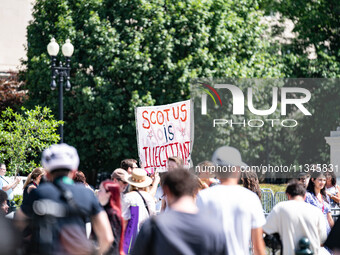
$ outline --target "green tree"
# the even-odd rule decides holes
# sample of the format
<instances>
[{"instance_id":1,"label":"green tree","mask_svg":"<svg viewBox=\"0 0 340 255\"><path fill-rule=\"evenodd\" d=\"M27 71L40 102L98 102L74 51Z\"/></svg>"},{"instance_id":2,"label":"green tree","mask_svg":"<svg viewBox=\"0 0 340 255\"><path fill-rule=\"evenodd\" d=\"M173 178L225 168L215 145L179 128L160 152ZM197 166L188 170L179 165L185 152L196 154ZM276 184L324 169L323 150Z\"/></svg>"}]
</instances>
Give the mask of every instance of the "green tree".
<instances>
[{"instance_id":1,"label":"green tree","mask_svg":"<svg viewBox=\"0 0 340 255\"><path fill-rule=\"evenodd\" d=\"M283 55L283 58L286 75L290 77L319 78L334 78L340 76L340 18L340 3L336 0L319 0L315 1L305 0L289 0L280 2L272 1L264 1L264 9L271 13L278 13L280 17L279 23L275 25L273 30L275 34L281 37L284 29L284 21L288 19L294 22L293 32L295 36L291 39L284 42L281 41L279 46Z\"/></svg>"},{"instance_id":2,"label":"green tree","mask_svg":"<svg viewBox=\"0 0 340 255\"><path fill-rule=\"evenodd\" d=\"M274 77L281 76L280 67L264 35L265 27L260 21L263 15L256 0L193 0L174 1L160 0L145 1L137 0L128 1L90 0L63 0L49 1L37 0L34 7L33 19L28 28L28 59L25 77L29 91L29 100L26 105L47 105L55 111L57 100L57 92L50 91L49 59L45 48L52 36L61 43L70 38L76 49L72 58L72 91L65 93L65 141L75 146L79 151L82 169L95 172L104 170L111 171L119 165L119 161L127 157L137 157L134 107L142 105L165 104L189 98L189 80L199 77Z\"/></svg>"},{"instance_id":3,"label":"green tree","mask_svg":"<svg viewBox=\"0 0 340 255\"><path fill-rule=\"evenodd\" d=\"M28 173L34 168L40 165L40 153L47 147L59 141L59 137L56 133L57 127L62 123L55 120L51 114L51 110L45 107L43 108L37 106L32 111L21 107L22 114L15 112L10 108L8 108L2 112L2 117L0 121L0 160L7 163L8 167L9 174Z\"/></svg>"},{"instance_id":4,"label":"green tree","mask_svg":"<svg viewBox=\"0 0 340 255\"><path fill-rule=\"evenodd\" d=\"M339 103L340 97L340 55L340 2L336 0L319 0L315 1L305 0L267 1L263 1L263 9L272 14L279 14L280 19L276 26L273 27L273 37L282 38L284 29L284 21L291 20L294 24L293 32L295 37L285 41L281 40L277 42L281 55L281 60L285 74L290 78L300 77L307 78L333 78L329 81L321 80L310 80L306 84L312 95L310 103L313 113L312 117L302 119L298 129L290 136L296 141L294 144L295 158L301 163L329 163L329 145L326 144L324 137L329 136L330 130L336 130L336 127L340 125L340 107Z\"/></svg>"}]
</instances>

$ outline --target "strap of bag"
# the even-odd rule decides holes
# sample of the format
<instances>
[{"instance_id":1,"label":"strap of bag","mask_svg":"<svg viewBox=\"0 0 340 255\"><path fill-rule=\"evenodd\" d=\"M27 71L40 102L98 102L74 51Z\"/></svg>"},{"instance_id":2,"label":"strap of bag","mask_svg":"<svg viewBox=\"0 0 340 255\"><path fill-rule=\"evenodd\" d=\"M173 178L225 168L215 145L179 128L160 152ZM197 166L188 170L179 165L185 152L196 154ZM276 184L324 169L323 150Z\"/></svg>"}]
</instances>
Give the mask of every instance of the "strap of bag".
<instances>
[{"instance_id":1,"label":"strap of bag","mask_svg":"<svg viewBox=\"0 0 340 255\"><path fill-rule=\"evenodd\" d=\"M53 183L58 189L61 193L62 198L65 200L70 209L68 213L71 215L80 215L85 221L86 216L87 216L85 212L79 208L75 201L72 193L69 189L65 189L59 182L53 182Z\"/></svg>"},{"instance_id":2,"label":"strap of bag","mask_svg":"<svg viewBox=\"0 0 340 255\"><path fill-rule=\"evenodd\" d=\"M61 217L80 216L85 222L86 215L85 211L80 208L76 203L73 196L72 191L60 184L58 180L53 182L53 185L59 190L61 194L61 198L66 201L66 206L62 206L65 210L65 214L55 215L48 213L44 215L39 215L39 219L37 225L39 228L34 239L32 244L26 254L39 254L50 255L54 254L53 248L54 238L55 233L58 232L58 236L61 233L59 228L60 226L58 223L57 218ZM84 248L90 252L85 254L98 254L96 248L92 245L90 249ZM66 227L65 237L69 231Z\"/></svg>"},{"instance_id":3,"label":"strap of bag","mask_svg":"<svg viewBox=\"0 0 340 255\"><path fill-rule=\"evenodd\" d=\"M70 208L69 212L69 215L77 215L81 216L85 223L85 221L88 216L85 211L80 208L76 203L73 196L72 192L61 185L60 184L59 182L54 182L54 184L59 190L61 192L62 198L64 198L66 202ZM97 247L93 246L93 251L92 249L91 255L99 255L99 251Z\"/></svg>"},{"instance_id":4,"label":"strap of bag","mask_svg":"<svg viewBox=\"0 0 340 255\"><path fill-rule=\"evenodd\" d=\"M136 191L141 197L144 203L146 209L149 215L150 215L150 212L146 202L144 198L141 193L137 190Z\"/></svg>"},{"instance_id":5,"label":"strap of bag","mask_svg":"<svg viewBox=\"0 0 340 255\"><path fill-rule=\"evenodd\" d=\"M8 185L10 183L2 176L0 176L0 178L4 180Z\"/></svg>"}]
</instances>

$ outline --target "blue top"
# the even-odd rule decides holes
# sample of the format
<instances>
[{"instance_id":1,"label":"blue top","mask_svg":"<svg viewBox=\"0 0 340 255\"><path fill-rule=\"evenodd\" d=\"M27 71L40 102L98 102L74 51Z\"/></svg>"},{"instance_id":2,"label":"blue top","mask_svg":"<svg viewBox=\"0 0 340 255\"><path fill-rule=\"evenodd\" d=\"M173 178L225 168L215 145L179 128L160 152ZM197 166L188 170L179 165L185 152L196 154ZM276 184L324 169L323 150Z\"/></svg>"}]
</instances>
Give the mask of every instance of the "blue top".
<instances>
[{"instance_id":1,"label":"blue top","mask_svg":"<svg viewBox=\"0 0 340 255\"><path fill-rule=\"evenodd\" d=\"M327 230L327 235L328 235L331 229L327 218L327 214L331 212L330 206L330 202L328 196L325 202L324 200L320 201L319 200L313 193L308 192L306 194L306 198L305 202L317 207L321 210L325 217Z\"/></svg>"}]
</instances>

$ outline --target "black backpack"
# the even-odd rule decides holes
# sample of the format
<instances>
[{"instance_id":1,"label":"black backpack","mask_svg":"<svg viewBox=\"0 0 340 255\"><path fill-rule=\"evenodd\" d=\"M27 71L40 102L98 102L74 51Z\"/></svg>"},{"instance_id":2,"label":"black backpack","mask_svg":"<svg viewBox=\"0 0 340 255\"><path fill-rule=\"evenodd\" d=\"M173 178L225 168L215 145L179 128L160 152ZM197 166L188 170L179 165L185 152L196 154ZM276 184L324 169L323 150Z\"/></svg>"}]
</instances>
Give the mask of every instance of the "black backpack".
<instances>
[{"instance_id":1,"label":"black backpack","mask_svg":"<svg viewBox=\"0 0 340 255\"><path fill-rule=\"evenodd\" d=\"M77 224L71 224L68 220L74 217L81 217L86 223L87 214L75 203L72 192L70 190L66 189L58 183L52 183L59 189L62 199L67 203L59 203L49 199L36 200L33 204L34 215L32 223L33 233L32 238L26 250L26 254L48 255L59 254L65 254L90 255L95 254L95 248L92 242L88 239L81 226ZM58 242L57 250L55 249Z\"/></svg>"}]
</instances>

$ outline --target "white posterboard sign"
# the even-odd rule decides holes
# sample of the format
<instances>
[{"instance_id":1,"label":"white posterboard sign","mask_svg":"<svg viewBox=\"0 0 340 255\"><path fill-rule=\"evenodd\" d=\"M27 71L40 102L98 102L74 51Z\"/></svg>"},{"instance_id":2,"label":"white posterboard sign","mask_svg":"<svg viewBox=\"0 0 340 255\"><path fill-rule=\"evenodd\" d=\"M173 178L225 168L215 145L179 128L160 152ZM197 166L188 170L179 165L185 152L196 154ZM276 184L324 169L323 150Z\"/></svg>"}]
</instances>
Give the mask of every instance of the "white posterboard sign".
<instances>
[{"instance_id":1,"label":"white posterboard sign","mask_svg":"<svg viewBox=\"0 0 340 255\"><path fill-rule=\"evenodd\" d=\"M137 107L135 110L136 121L137 139L138 150L140 162L140 166L150 173L156 170L160 172L166 171L166 163L169 156L176 156L182 158L184 163L184 166L189 167L190 163L191 147L190 131L191 111L191 100L166 105L143 107Z\"/></svg>"}]
</instances>

